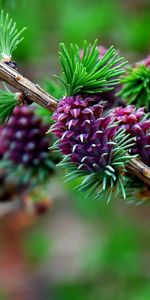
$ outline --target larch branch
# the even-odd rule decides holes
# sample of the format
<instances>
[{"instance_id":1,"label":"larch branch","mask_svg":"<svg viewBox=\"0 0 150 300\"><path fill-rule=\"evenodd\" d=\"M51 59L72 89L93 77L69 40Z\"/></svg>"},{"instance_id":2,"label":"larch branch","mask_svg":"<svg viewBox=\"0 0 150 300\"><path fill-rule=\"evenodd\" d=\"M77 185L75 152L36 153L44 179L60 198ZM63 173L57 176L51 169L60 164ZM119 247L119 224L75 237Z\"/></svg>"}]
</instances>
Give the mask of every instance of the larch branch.
<instances>
[{"instance_id":1,"label":"larch branch","mask_svg":"<svg viewBox=\"0 0 150 300\"><path fill-rule=\"evenodd\" d=\"M57 106L57 100L46 92L38 85L33 83L28 79L23 76L17 71L13 69L9 66L3 62L0 62L0 80L4 81L18 90L26 94L29 99L34 102L35 102L46 109L50 111L55 111L55 110ZM150 167L149 167L140 161L140 160L133 158L126 166L127 171L133 176L135 176L148 185L150 185Z\"/></svg>"}]
</instances>

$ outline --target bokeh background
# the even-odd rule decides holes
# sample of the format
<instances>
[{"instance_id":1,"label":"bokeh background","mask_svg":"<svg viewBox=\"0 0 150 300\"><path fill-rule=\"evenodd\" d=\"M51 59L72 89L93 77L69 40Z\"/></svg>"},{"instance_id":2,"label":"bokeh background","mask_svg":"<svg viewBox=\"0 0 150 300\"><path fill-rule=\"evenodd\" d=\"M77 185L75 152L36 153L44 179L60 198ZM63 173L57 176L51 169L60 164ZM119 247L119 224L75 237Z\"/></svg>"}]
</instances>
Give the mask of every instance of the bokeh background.
<instances>
[{"instance_id":1,"label":"bokeh background","mask_svg":"<svg viewBox=\"0 0 150 300\"><path fill-rule=\"evenodd\" d=\"M150 204L141 206L131 205L122 200L109 203L94 201L90 199L85 199L83 195L73 190L75 182L63 184L63 171L59 171L49 182L49 195L52 204L47 214L38 218L26 214L20 210L0 218L0 299L19 300L95 300L150 300ZM19 28L26 26L25 39L15 53L15 59L18 63L18 68L31 79L42 85L45 79L50 78L59 72L58 51L60 42L77 42L81 48L84 38L92 42L98 37L99 43L107 47L112 44L131 62L140 60L150 52L150 0L117 1L113 0L62 0L12 0L4 1L0 0L0 7L9 12L16 21Z\"/></svg>"}]
</instances>

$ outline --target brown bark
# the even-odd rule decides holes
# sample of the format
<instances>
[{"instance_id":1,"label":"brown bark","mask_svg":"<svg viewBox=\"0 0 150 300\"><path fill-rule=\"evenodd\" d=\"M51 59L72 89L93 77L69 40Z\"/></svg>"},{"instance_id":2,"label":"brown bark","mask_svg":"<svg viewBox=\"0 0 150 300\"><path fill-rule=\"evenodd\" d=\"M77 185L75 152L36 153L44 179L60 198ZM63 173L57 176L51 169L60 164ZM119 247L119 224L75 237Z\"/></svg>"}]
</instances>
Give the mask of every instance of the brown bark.
<instances>
[{"instance_id":1,"label":"brown bark","mask_svg":"<svg viewBox=\"0 0 150 300\"><path fill-rule=\"evenodd\" d=\"M0 62L0 80L1 80L9 84L18 90L25 93L26 95L30 100L35 102L40 105L46 109L50 111L54 111L56 109L57 103L56 99L55 99L46 92L37 84L32 83L31 81L24 77L19 73L15 70L13 69L3 62Z\"/></svg>"}]
</instances>

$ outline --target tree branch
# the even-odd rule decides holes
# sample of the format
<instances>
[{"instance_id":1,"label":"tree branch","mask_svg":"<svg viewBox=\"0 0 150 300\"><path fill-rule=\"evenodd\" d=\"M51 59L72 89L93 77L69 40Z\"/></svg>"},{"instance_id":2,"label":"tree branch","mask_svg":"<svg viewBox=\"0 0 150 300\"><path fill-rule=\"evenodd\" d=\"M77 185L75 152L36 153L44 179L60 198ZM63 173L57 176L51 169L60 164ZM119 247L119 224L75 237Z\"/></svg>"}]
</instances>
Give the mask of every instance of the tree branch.
<instances>
[{"instance_id":1,"label":"tree branch","mask_svg":"<svg viewBox=\"0 0 150 300\"><path fill-rule=\"evenodd\" d=\"M137 177L141 180L148 185L150 185L150 168L138 159L132 158L134 159L130 160L126 166L127 171L132 175Z\"/></svg>"},{"instance_id":2,"label":"tree branch","mask_svg":"<svg viewBox=\"0 0 150 300\"><path fill-rule=\"evenodd\" d=\"M24 77L14 69L9 66L3 62L0 62L0 80L1 80L9 84L18 90L22 92L25 92L27 97L32 101L33 101L40 105L46 109L50 111L54 111L56 109L57 103L56 99L55 99L47 93L38 85L31 82L31 81Z\"/></svg>"},{"instance_id":3,"label":"tree branch","mask_svg":"<svg viewBox=\"0 0 150 300\"><path fill-rule=\"evenodd\" d=\"M46 109L50 111L54 111L55 110L57 106L57 102L55 98L54 98L43 90L40 86L31 82L31 81L24 77L19 73L3 62L0 62L0 80L1 80L9 84L18 90L25 93L30 100L37 103L38 104ZM127 171L132 175L137 177L142 181L148 185L150 185L150 167L147 166L139 160L134 158L126 165L126 167Z\"/></svg>"}]
</instances>

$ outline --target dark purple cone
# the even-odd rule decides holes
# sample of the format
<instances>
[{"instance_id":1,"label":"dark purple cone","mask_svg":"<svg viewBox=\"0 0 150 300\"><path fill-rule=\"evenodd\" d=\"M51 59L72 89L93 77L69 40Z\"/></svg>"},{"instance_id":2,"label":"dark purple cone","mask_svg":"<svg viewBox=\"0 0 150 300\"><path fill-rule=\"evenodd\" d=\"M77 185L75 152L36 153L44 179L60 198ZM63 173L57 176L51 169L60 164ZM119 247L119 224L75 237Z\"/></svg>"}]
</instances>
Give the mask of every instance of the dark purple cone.
<instances>
[{"instance_id":1,"label":"dark purple cone","mask_svg":"<svg viewBox=\"0 0 150 300\"><path fill-rule=\"evenodd\" d=\"M109 143L114 137L117 127L115 126L110 126L112 121L112 116L108 116L102 117L102 113L103 109L101 103L95 104L95 99L89 97L84 99L82 96L73 96L61 99L54 114L53 115L53 119L56 123L51 127L51 131L59 138L59 147L61 151L64 155L70 155L70 159L72 163L76 164L79 169L85 170L91 172L102 171L106 165L111 164L112 154L112 144Z\"/></svg>"},{"instance_id":2,"label":"dark purple cone","mask_svg":"<svg viewBox=\"0 0 150 300\"><path fill-rule=\"evenodd\" d=\"M7 124L2 127L0 133L0 155L7 159L12 160L16 165L21 164L30 167L39 165L43 160L49 156L49 149L48 151L49 143L49 138L45 135L48 129L47 125L42 124L42 122L34 113L32 109L26 106L17 106L14 110Z\"/></svg>"},{"instance_id":3,"label":"dark purple cone","mask_svg":"<svg viewBox=\"0 0 150 300\"><path fill-rule=\"evenodd\" d=\"M122 100L117 96L116 95L117 93L120 89L120 87L117 87L112 90L104 92L101 95L101 97L104 102L106 102L105 107L105 109L110 109L117 106L121 105L124 106L124 104Z\"/></svg>"},{"instance_id":4,"label":"dark purple cone","mask_svg":"<svg viewBox=\"0 0 150 300\"><path fill-rule=\"evenodd\" d=\"M135 137L135 146L132 148L131 153L134 154L139 154L141 159L146 165L150 166L150 120L143 118L145 114L144 112L144 108L142 108L136 109L134 105L130 105L124 108L122 107L118 107L113 110L114 116L115 114L116 121L120 121L119 126L124 126L127 131L127 133L130 133L132 137Z\"/></svg>"}]
</instances>

